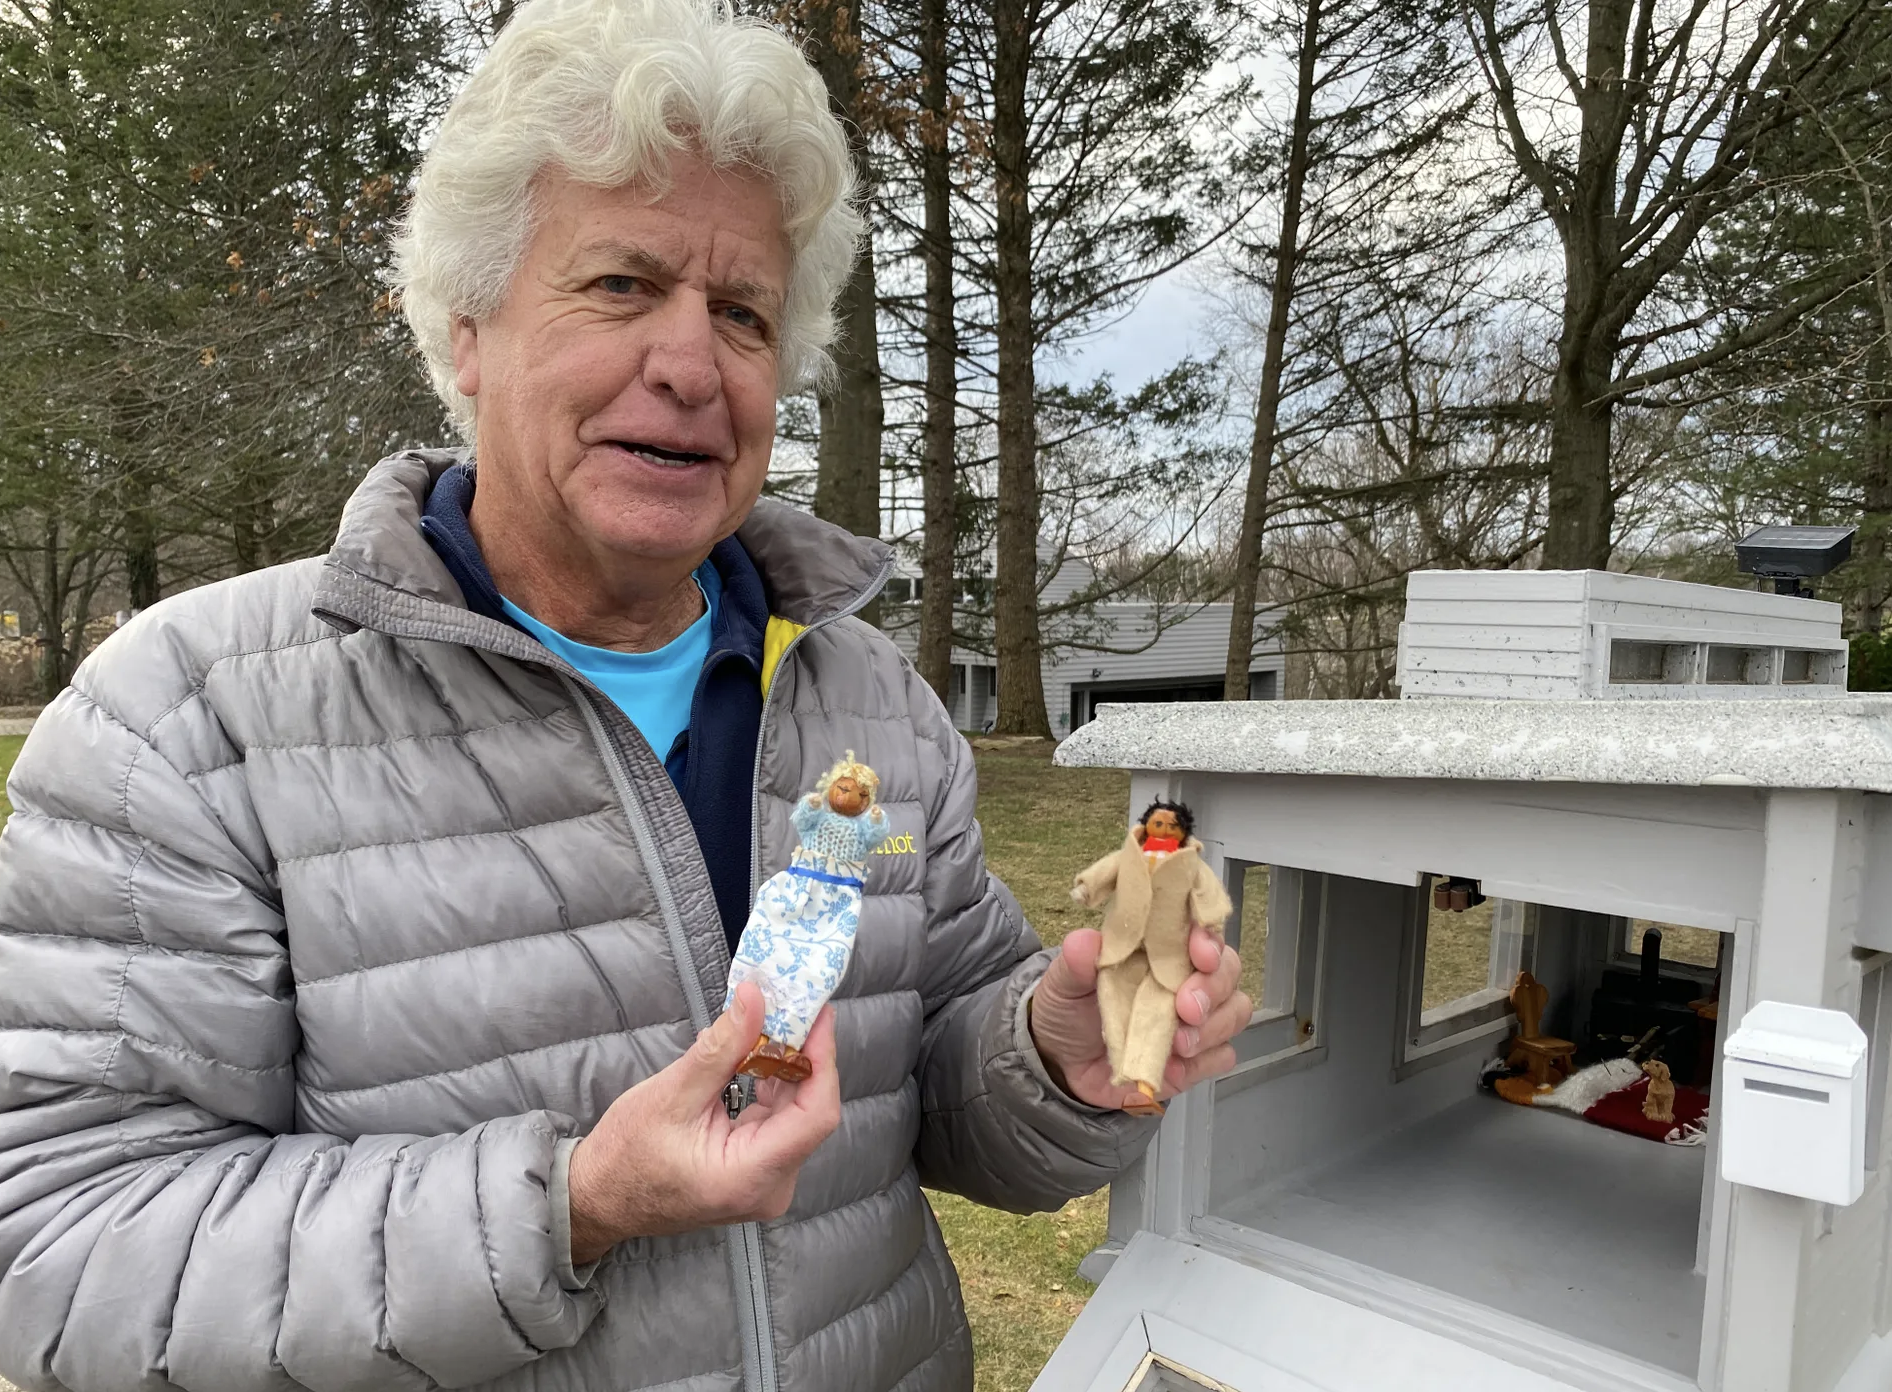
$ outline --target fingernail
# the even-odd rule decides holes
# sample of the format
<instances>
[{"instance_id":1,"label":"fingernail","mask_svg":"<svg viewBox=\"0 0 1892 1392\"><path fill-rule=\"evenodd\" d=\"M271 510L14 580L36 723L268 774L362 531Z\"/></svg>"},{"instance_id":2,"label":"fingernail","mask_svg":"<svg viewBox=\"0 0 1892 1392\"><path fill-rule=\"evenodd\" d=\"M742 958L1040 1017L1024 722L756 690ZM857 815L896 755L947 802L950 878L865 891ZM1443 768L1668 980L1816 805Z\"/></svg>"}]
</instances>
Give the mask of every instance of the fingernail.
<instances>
[{"instance_id":1,"label":"fingernail","mask_svg":"<svg viewBox=\"0 0 1892 1392\"><path fill-rule=\"evenodd\" d=\"M1192 996L1205 1020L1210 1010L1210 1002L1204 991L1198 990L1191 991Z\"/></svg>"},{"instance_id":2,"label":"fingernail","mask_svg":"<svg viewBox=\"0 0 1892 1392\"><path fill-rule=\"evenodd\" d=\"M1200 1046L1200 1038L1199 1031L1186 1027L1178 1031L1176 1047L1178 1053L1185 1057L1194 1057Z\"/></svg>"}]
</instances>

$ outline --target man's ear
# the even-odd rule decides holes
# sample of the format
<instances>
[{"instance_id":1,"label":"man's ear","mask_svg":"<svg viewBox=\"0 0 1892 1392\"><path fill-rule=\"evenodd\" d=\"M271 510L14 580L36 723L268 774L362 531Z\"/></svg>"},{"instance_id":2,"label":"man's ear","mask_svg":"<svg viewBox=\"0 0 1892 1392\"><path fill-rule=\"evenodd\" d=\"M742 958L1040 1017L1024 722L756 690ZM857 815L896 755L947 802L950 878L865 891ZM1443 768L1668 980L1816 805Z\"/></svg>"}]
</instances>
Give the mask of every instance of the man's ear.
<instances>
[{"instance_id":1,"label":"man's ear","mask_svg":"<svg viewBox=\"0 0 1892 1392\"><path fill-rule=\"evenodd\" d=\"M470 318L457 315L453 318L451 332L452 353L455 372L455 385L460 394L469 397L476 397L479 391L480 379L478 333L477 324Z\"/></svg>"},{"instance_id":2,"label":"man's ear","mask_svg":"<svg viewBox=\"0 0 1892 1392\"><path fill-rule=\"evenodd\" d=\"M1145 824L1140 821L1131 827L1131 834L1138 845L1142 845L1146 839L1147 831Z\"/></svg>"}]
</instances>

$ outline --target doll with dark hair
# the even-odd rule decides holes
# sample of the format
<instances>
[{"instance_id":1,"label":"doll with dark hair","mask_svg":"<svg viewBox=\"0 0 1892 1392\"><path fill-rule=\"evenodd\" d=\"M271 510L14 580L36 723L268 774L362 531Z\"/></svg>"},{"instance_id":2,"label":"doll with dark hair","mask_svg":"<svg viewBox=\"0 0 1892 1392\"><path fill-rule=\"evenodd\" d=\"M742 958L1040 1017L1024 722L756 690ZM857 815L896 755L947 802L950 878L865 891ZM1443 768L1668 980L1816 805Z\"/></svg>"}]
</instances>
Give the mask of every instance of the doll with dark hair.
<instances>
[{"instance_id":1,"label":"doll with dark hair","mask_svg":"<svg viewBox=\"0 0 1892 1392\"><path fill-rule=\"evenodd\" d=\"M1097 991L1105 1043L1116 1084L1134 1084L1144 1100L1125 1109L1153 1115L1163 1111L1158 1099L1178 1023L1174 995L1193 970L1188 946L1191 929L1199 926L1219 934L1233 906L1222 883L1203 860L1191 809L1181 803L1158 798L1151 803L1119 849L1077 875L1071 897L1089 908L1109 903L1104 922Z\"/></svg>"}]
</instances>

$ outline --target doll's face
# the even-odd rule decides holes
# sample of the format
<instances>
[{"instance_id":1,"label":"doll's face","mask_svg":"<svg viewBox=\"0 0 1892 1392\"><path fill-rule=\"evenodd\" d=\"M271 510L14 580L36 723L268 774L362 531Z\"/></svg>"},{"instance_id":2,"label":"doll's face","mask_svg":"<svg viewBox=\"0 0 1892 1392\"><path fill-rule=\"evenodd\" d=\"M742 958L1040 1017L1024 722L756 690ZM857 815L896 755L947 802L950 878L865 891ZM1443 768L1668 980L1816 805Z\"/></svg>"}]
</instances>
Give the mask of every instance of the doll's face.
<instances>
[{"instance_id":1,"label":"doll's face","mask_svg":"<svg viewBox=\"0 0 1892 1392\"><path fill-rule=\"evenodd\" d=\"M1181 822L1173 811L1159 808L1150 814L1145 823L1146 836L1153 838L1172 840L1180 842L1182 835Z\"/></svg>"},{"instance_id":2,"label":"doll's face","mask_svg":"<svg viewBox=\"0 0 1892 1392\"><path fill-rule=\"evenodd\" d=\"M857 816L866 811L870 803L870 797L864 785L852 777L844 776L835 779L828 789L827 798L830 808L840 815L850 817Z\"/></svg>"}]
</instances>

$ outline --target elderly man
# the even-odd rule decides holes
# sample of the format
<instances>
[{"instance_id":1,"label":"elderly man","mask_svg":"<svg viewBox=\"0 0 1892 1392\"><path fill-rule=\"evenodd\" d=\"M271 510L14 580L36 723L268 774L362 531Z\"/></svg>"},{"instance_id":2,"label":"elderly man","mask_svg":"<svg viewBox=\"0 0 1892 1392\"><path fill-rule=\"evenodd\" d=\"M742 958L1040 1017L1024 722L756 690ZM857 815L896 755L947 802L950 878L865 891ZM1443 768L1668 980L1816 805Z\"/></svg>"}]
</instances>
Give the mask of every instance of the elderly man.
<instances>
[{"instance_id":1,"label":"elderly man","mask_svg":"<svg viewBox=\"0 0 1892 1392\"><path fill-rule=\"evenodd\" d=\"M1096 935L1045 955L982 859L969 751L891 643L853 618L888 574L888 550L759 499L779 394L816 373L856 237L845 145L815 74L782 37L695 0L533 0L453 106L425 165L400 260L407 307L425 358L478 459L406 453L367 474L327 556L203 588L156 606L100 650L42 718L16 769L0 871L0 1373L35 1391L461 1388L826 1392L969 1387L971 1351L956 1284L920 1184L1019 1210L1051 1206L1106 1182L1149 1138L1109 1079L1095 1000ZM761 1020L753 987L713 1018L753 886L789 856L791 803L846 748L878 770L895 853L876 858L851 971L808 1046L813 1076L744 1093L731 1079ZM1229 1066L1228 1040L1247 1015L1233 954L1201 934L1167 1078L1172 1091Z\"/></svg>"}]
</instances>

